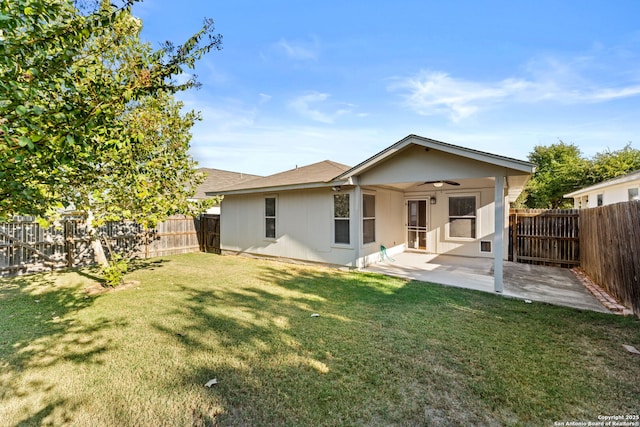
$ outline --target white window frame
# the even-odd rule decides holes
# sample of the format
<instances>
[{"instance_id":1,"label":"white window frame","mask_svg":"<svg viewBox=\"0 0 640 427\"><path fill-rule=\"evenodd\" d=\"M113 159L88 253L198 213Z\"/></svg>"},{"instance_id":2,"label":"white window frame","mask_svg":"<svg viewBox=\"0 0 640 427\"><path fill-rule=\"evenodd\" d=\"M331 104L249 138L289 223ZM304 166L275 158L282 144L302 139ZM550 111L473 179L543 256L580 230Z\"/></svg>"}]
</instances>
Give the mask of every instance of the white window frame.
<instances>
[{"instance_id":1,"label":"white window frame","mask_svg":"<svg viewBox=\"0 0 640 427\"><path fill-rule=\"evenodd\" d=\"M265 195L263 199L263 207L262 205L263 213L263 238L267 241L276 241L278 236L278 232L279 228L278 223L278 196L274 194L272 195ZM275 215L271 216L267 215L266 208L267 199L275 199ZM274 219L275 233L274 237L267 236L267 220L272 218Z\"/></svg>"},{"instance_id":2,"label":"white window frame","mask_svg":"<svg viewBox=\"0 0 640 427\"><path fill-rule=\"evenodd\" d=\"M362 229L362 246L371 245L375 244L377 240L377 230L376 209L376 205L377 201L375 192L367 191L363 191L361 197L361 201L362 211L361 209L362 217L361 225ZM374 217L365 217L364 206L364 200L365 196L370 196L374 198ZM371 221L372 219L374 224L373 229L373 240L365 243L365 221Z\"/></svg>"},{"instance_id":3,"label":"white window frame","mask_svg":"<svg viewBox=\"0 0 640 427\"><path fill-rule=\"evenodd\" d=\"M629 187L627 191L628 197L628 201L639 200L640 200L640 191L638 187ZM632 192L636 193L634 194L636 195L632 195Z\"/></svg>"},{"instance_id":4,"label":"white window frame","mask_svg":"<svg viewBox=\"0 0 640 427\"><path fill-rule=\"evenodd\" d=\"M473 192L475 193L450 193L446 194L447 198L446 209L446 213L447 221L445 225L445 236L446 240L455 241L471 242L478 240L478 236L482 236L480 228L480 208L479 210L480 203L480 193ZM449 199L454 198L462 198L465 197L475 197L475 214L473 217L469 216L461 216L455 218L473 218L475 221L475 235L472 237L463 237L451 236L450 231L451 224L450 220L452 217L449 211Z\"/></svg>"},{"instance_id":5,"label":"white window frame","mask_svg":"<svg viewBox=\"0 0 640 427\"><path fill-rule=\"evenodd\" d=\"M353 200L354 198L352 192L341 192L333 193L331 197L331 214L332 218L331 229L331 238L332 246L336 247L349 248L353 247L352 243L353 239L352 231L353 217ZM335 195L345 195L349 197L349 214L348 218L336 217L335 210ZM336 231L335 227L336 221L348 221L349 225L349 243L336 242L335 239L336 235Z\"/></svg>"}]
</instances>

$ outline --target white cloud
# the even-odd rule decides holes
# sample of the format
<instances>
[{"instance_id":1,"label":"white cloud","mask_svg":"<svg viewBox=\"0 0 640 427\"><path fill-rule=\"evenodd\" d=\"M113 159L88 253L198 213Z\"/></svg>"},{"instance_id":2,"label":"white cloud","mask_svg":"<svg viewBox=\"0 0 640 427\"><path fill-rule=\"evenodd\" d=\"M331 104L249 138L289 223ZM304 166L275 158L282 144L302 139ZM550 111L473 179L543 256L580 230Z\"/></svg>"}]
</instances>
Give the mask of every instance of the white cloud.
<instances>
[{"instance_id":1,"label":"white cloud","mask_svg":"<svg viewBox=\"0 0 640 427\"><path fill-rule=\"evenodd\" d=\"M282 39L274 45L278 50L285 53L285 55L292 59L301 60L316 60L318 57L318 44L315 39L311 44L307 43L289 41Z\"/></svg>"},{"instance_id":2,"label":"white cloud","mask_svg":"<svg viewBox=\"0 0 640 427\"><path fill-rule=\"evenodd\" d=\"M323 104L330 98L329 94L313 91L297 97L290 101L289 106L301 116L321 123L329 124L333 124L337 117L351 113L351 108L337 108L331 112L323 112L318 108L318 104ZM343 106L351 107L347 104L343 104Z\"/></svg>"},{"instance_id":3,"label":"white cloud","mask_svg":"<svg viewBox=\"0 0 640 427\"><path fill-rule=\"evenodd\" d=\"M636 82L622 84L616 87L598 83L585 77L585 68L592 66L590 57L582 57L565 62L552 58L545 58L528 63L525 68L526 77L513 77L493 82L477 81L452 77L447 72L424 70L413 76L396 80L389 87L390 91L401 93L407 107L422 115L444 115L454 122L458 122L482 111L504 104L528 104L542 102L553 102L561 104L601 103L640 95L640 85Z\"/></svg>"}]
</instances>

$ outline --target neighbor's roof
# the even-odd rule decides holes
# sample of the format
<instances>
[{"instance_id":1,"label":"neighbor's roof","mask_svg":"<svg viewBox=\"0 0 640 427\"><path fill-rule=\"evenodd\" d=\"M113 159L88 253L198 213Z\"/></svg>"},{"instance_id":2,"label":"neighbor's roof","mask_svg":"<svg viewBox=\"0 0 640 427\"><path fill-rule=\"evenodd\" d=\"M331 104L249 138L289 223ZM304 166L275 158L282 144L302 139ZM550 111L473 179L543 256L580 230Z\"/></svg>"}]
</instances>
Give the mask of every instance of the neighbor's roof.
<instances>
[{"instance_id":1,"label":"neighbor's roof","mask_svg":"<svg viewBox=\"0 0 640 427\"><path fill-rule=\"evenodd\" d=\"M570 198L583 195L607 187L616 185L623 184L637 180L640 180L640 170L636 170L627 174L614 178L581 189L567 194L563 196L566 198Z\"/></svg>"},{"instance_id":2,"label":"neighbor's roof","mask_svg":"<svg viewBox=\"0 0 640 427\"><path fill-rule=\"evenodd\" d=\"M337 176L348 170L351 167L332 161L327 160L305 166L295 168L287 171L264 177L255 179L230 186L217 193L222 195L227 194L251 192L258 190L273 191L277 190L309 188L327 186Z\"/></svg>"},{"instance_id":3,"label":"neighbor's roof","mask_svg":"<svg viewBox=\"0 0 640 427\"><path fill-rule=\"evenodd\" d=\"M200 168L199 171L204 172L206 175L204 182L197 187L194 197L196 199L203 199L207 197L207 193L215 192L223 188L258 178L262 176L209 168Z\"/></svg>"},{"instance_id":4,"label":"neighbor's roof","mask_svg":"<svg viewBox=\"0 0 640 427\"><path fill-rule=\"evenodd\" d=\"M535 165L529 162L472 149L451 144L411 134L406 137L335 178L336 180L345 179L359 175L402 150L408 146L413 145L418 145L472 159L500 166L524 173L530 174L535 171Z\"/></svg>"}]
</instances>

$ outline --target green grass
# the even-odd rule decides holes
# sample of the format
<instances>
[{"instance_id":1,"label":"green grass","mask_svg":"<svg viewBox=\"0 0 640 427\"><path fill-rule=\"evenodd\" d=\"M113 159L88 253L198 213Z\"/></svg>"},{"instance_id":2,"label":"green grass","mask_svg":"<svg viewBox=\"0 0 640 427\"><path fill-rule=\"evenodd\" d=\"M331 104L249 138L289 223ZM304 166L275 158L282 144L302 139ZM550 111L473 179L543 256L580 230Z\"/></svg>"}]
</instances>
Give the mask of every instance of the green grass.
<instances>
[{"instance_id":1,"label":"green grass","mask_svg":"<svg viewBox=\"0 0 640 427\"><path fill-rule=\"evenodd\" d=\"M627 354L621 344L640 346L640 321L633 319L506 299L494 295L355 272L205 254L192 254L152 260L126 276L141 283L135 287L92 296L82 290L95 284L91 269L0 280L0 425L154 426L229 425L352 426L371 425L552 425L556 421L597 421L598 415L637 414L640 408L640 359ZM203 384L215 377L220 383L208 389Z\"/></svg>"}]
</instances>

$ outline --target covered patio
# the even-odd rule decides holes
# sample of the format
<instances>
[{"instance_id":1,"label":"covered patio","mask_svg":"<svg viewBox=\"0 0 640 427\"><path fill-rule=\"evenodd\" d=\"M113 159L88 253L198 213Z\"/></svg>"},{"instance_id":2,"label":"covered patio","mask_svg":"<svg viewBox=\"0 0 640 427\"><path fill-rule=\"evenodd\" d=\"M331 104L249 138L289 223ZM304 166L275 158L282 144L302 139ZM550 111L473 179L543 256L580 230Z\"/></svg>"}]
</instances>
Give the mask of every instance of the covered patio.
<instances>
[{"instance_id":1,"label":"covered patio","mask_svg":"<svg viewBox=\"0 0 640 427\"><path fill-rule=\"evenodd\" d=\"M490 258L479 258L406 251L389 257L385 257L381 262L368 265L364 270L418 281L434 283L486 292L495 293L493 270L494 260ZM585 310L610 313L595 297L589 293L575 275L569 269L516 263L504 261L503 270L503 292L499 295L535 302L539 302Z\"/></svg>"}]
</instances>

